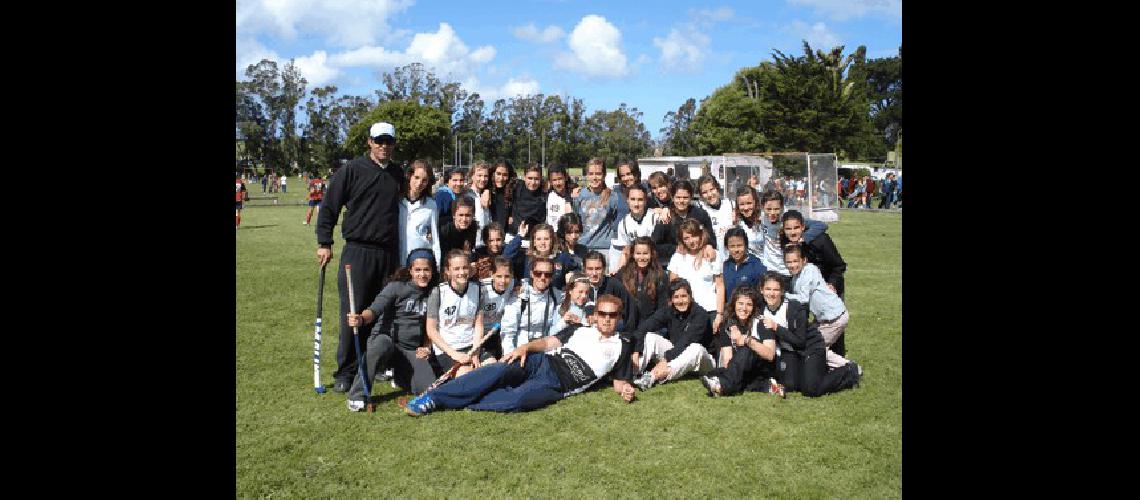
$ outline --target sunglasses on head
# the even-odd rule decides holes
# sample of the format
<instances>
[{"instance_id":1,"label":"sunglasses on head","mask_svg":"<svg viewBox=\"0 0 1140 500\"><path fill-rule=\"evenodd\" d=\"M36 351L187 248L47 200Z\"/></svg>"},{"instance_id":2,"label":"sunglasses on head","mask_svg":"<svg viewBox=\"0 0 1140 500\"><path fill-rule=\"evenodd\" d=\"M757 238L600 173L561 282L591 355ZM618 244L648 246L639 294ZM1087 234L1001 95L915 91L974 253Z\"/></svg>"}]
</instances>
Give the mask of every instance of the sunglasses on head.
<instances>
[{"instance_id":1,"label":"sunglasses on head","mask_svg":"<svg viewBox=\"0 0 1140 500\"><path fill-rule=\"evenodd\" d=\"M390 136L386 136L373 137L372 140L374 143L381 144L394 144L396 141L396 139Z\"/></svg>"},{"instance_id":2,"label":"sunglasses on head","mask_svg":"<svg viewBox=\"0 0 1140 500\"><path fill-rule=\"evenodd\" d=\"M614 319L619 317L621 313L614 311L609 311L595 310L595 314L599 316L599 317L608 318Z\"/></svg>"}]
</instances>

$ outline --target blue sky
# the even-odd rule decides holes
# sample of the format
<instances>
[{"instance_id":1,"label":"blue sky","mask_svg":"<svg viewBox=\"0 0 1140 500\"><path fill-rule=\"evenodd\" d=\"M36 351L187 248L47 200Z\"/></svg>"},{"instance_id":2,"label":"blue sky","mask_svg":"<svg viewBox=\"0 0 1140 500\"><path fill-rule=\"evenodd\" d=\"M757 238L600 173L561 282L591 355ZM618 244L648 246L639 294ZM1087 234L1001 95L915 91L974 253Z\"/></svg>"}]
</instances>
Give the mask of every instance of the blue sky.
<instances>
[{"instance_id":1,"label":"blue sky","mask_svg":"<svg viewBox=\"0 0 1140 500\"><path fill-rule=\"evenodd\" d=\"M407 0L238 0L237 6L235 75L242 80L245 67L266 57L283 63L293 58L312 88L330 84L338 86L338 94L369 95L381 88L380 73L415 61L423 63L442 79L460 82L469 91L478 91L488 106L496 99L535 93L566 95L583 99L588 112L616 109L623 102L644 112L642 120L656 139L665 114L691 97L699 101L730 80L737 69L771 59L773 49L799 56L804 38L820 50L845 44L845 54L864 44L870 58L895 56L902 42L901 0L653 1L484 0L479 2Z\"/></svg>"}]
</instances>

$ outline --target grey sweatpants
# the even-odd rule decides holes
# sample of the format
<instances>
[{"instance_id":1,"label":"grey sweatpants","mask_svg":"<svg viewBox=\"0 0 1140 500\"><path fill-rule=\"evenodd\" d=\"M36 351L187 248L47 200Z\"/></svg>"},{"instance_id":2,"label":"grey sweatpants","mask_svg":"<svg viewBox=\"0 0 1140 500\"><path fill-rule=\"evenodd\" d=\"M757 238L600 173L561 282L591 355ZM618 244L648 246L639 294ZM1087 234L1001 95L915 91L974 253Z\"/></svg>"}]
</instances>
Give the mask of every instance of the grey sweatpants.
<instances>
[{"instance_id":1,"label":"grey sweatpants","mask_svg":"<svg viewBox=\"0 0 1140 500\"><path fill-rule=\"evenodd\" d=\"M416 394L421 393L437 379L439 370L432 363L432 358L424 359L416 358L416 349L405 349L395 344L387 334L373 332L368 339L365 351L366 361L366 378L370 384L379 370L391 367L394 371L394 379L397 385ZM354 380L346 399L358 401L364 401L364 386L359 374ZM376 389L372 387L372 394L377 393Z\"/></svg>"}]
</instances>

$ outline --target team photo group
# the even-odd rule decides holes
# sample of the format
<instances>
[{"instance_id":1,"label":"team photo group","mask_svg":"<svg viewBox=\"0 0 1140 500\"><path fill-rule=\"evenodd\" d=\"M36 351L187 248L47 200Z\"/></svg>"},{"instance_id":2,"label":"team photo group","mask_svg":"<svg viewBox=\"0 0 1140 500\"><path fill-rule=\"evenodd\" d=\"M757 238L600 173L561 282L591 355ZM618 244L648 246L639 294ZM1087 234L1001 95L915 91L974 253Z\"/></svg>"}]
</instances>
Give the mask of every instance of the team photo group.
<instances>
[{"instance_id":1,"label":"team photo group","mask_svg":"<svg viewBox=\"0 0 1140 500\"><path fill-rule=\"evenodd\" d=\"M507 412L535 410L603 383L625 402L652 395L652 388L688 376L699 378L704 388L693 397L721 397L759 391L779 398L792 391L811 398L858 386L864 370L848 357L845 338L849 317L844 298L845 263L827 231L827 224L785 207L783 194L752 182L728 192L709 174L693 181L656 172L644 179L634 159L610 165L595 157L586 164L581 187L573 182L565 166L526 164L521 178L507 161L476 162L467 169L444 170L442 180L425 161L393 162L399 133L391 123L379 122L369 128L368 152L340 167L325 183L313 182L316 233L318 266L335 265L340 308L333 390L344 394L351 411L374 410L375 383L387 383L410 394L396 400L400 410L415 417L450 408ZM333 255L334 231L339 222L342 247Z\"/></svg>"}]
</instances>

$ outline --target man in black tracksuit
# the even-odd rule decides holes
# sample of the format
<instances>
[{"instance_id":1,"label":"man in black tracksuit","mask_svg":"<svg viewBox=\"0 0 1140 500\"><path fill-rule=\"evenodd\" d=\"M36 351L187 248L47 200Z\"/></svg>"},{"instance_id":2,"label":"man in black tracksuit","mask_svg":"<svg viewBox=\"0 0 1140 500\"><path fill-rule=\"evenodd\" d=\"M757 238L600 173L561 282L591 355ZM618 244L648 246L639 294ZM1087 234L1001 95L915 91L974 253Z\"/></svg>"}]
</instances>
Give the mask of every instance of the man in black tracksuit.
<instances>
[{"instance_id":1,"label":"man in black tracksuit","mask_svg":"<svg viewBox=\"0 0 1140 500\"><path fill-rule=\"evenodd\" d=\"M399 165L390 161L396 146L396 130L390 123L380 122L372 125L368 141L369 153L353 160L337 171L331 179L319 212L316 232L318 244L317 257L319 266L332 260L333 231L343 207L347 207L342 232L345 244L337 272L340 303L340 328L334 391L347 392L358 369L358 359L351 327L346 323L350 304L344 264L351 264L356 306L361 309L380 293L387 278L396 270L400 230L398 226L400 190L404 174ZM365 350L366 335L361 340L361 351Z\"/></svg>"}]
</instances>

